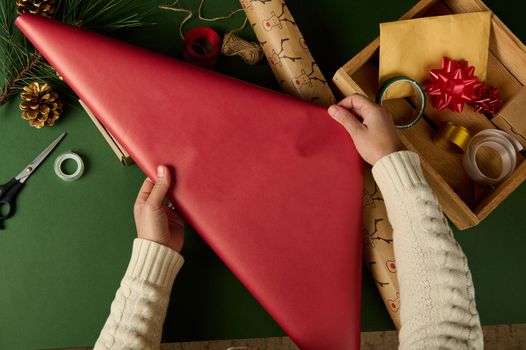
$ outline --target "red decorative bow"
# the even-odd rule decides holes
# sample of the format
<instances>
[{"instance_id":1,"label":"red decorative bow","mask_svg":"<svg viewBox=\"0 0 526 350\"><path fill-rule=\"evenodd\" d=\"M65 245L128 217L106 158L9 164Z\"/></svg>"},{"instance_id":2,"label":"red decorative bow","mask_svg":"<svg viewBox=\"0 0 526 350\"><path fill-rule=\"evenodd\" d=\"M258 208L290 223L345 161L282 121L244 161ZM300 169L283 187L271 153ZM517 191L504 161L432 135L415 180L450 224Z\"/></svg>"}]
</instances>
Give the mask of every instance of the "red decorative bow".
<instances>
[{"instance_id":1,"label":"red decorative bow","mask_svg":"<svg viewBox=\"0 0 526 350\"><path fill-rule=\"evenodd\" d=\"M433 69L430 71L431 81L426 84L425 90L431 97L433 107L440 111L446 108L448 108L455 112L462 112L465 103L469 104L479 113L495 114L501 104L501 97L498 89L487 85L483 83L474 75L475 67L469 65L466 60L457 61L444 57L442 60L442 67L439 69Z\"/></svg>"},{"instance_id":2,"label":"red decorative bow","mask_svg":"<svg viewBox=\"0 0 526 350\"><path fill-rule=\"evenodd\" d=\"M502 101L500 93L498 89L494 87L489 86L484 83L477 88L475 92L477 96L476 100L470 102L470 104L474 109L475 111L483 114L485 113L493 115L497 112L500 106Z\"/></svg>"},{"instance_id":3,"label":"red decorative bow","mask_svg":"<svg viewBox=\"0 0 526 350\"><path fill-rule=\"evenodd\" d=\"M448 108L456 112L462 112L465 103L473 101L477 99L476 91L482 84L474 74L475 67L469 65L466 60L457 61L444 57L442 60L442 67L439 69L434 69L430 70L431 80L426 86L425 90L431 97L433 106L438 110L442 110Z\"/></svg>"}]
</instances>

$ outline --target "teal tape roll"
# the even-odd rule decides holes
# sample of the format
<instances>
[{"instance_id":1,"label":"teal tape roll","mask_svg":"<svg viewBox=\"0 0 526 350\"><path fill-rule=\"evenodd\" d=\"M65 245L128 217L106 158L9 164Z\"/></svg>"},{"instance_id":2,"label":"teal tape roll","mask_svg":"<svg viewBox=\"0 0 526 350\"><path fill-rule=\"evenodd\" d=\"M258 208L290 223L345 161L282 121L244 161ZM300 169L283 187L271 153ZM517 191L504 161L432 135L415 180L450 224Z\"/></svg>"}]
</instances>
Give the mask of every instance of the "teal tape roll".
<instances>
[{"instance_id":1,"label":"teal tape roll","mask_svg":"<svg viewBox=\"0 0 526 350\"><path fill-rule=\"evenodd\" d=\"M397 77L387 80L380 88L376 98L376 102L380 105L382 105L384 100L385 95L389 88L396 84L403 83L403 82L408 83L412 85L419 96L421 100L420 106L417 107L417 114L415 118L407 123L403 124L395 124L397 128L408 128L414 126L422 117L424 113L426 106L426 97L424 89L420 83L415 80L408 77L402 77Z\"/></svg>"}]
</instances>

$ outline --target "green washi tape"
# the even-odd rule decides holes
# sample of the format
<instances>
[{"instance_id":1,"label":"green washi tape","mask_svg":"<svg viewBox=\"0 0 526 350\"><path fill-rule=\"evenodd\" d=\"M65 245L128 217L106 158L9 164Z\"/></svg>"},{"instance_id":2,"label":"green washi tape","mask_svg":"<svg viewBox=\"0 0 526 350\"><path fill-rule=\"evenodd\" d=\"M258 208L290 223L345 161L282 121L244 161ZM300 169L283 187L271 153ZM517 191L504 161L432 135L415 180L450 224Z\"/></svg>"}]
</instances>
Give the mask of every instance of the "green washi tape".
<instances>
[{"instance_id":1,"label":"green washi tape","mask_svg":"<svg viewBox=\"0 0 526 350\"><path fill-rule=\"evenodd\" d=\"M424 113L426 106L426 97L424 89L420 83L413 79L408 77L400 76L402 77L397 77L387 80L380 88L376 98L376 104L382 105L387 91L394 85L401 83L408 83L412 85L417 92L420 98L421 102L419 107L417 111L418 112L415 118L407 123L399 125L395 123L396 127L401 129L406 128L412 127L421 119Z\"/></svg>"}]
</instances>

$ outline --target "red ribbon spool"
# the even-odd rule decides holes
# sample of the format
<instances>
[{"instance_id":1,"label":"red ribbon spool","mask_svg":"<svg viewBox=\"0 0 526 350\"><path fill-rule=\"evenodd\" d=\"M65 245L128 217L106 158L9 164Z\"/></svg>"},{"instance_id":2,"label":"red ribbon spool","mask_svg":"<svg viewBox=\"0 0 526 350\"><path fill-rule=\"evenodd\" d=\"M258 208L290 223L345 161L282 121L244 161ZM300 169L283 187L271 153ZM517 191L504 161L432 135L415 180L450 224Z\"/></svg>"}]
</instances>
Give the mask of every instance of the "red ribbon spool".
<instances>
[{"instance_id":1,"label":"red ribbon spool","mask_svg":"<svg viewBox=\"0 0 526 350\"><path fill-rule=\"evenodd\" d=\"M213 67L216 63L219 56L221 43L221 39L217 32L208 27L196 27L187 33L184 38L184 49L183 56L185 60L197 65L209 68Z\"/></svg>"}]
</instances>

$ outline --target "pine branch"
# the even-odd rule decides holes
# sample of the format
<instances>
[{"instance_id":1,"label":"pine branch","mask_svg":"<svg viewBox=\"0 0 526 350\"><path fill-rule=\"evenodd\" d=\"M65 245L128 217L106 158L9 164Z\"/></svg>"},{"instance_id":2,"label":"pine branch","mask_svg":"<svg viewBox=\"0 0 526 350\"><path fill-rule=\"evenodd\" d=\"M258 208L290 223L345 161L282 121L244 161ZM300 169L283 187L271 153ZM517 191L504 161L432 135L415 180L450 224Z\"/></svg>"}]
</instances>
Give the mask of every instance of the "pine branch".
<instances>
[{"instance_id":1,"label":"pine branch","mask_svg":"<svg viewBox=\"0 0 526 350\"><path fill-rule=\"evenodd\" d=\"M0 96L0 106L4 104L11 95L13 94L14 90L18 90L16 83L23 79L27 74L35 68L35 66L41 62L42 58L41 54L37 54L33 60L28 63L26 67L19 71L15 77L7 82L7 83L4 87L2 94Z\"/></svg>"},{"instance_id":2,"label":"pine branch","mask_svg":"<svg viewBox=\"0 0 526 350\"><path fill-rule=\"evenodd\" d=\"M49 84L64 97L74 97L74 93L69 88L58 76L54 70L14 25L17 14L15 0L0 0L0 68L4 82L0 96L0 106L6 103L11 96L19 93L24 86L34 81L45 82ZM56 19L63 22L91 30L105 33L118 30L149 25L154 23L148 23L144 20L151 12L143 8L142 2L131 0L59 0L57 4Z\"/></svg>"}]
</instances>

